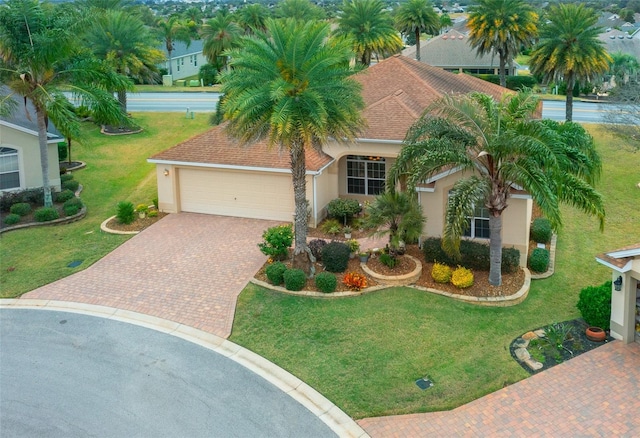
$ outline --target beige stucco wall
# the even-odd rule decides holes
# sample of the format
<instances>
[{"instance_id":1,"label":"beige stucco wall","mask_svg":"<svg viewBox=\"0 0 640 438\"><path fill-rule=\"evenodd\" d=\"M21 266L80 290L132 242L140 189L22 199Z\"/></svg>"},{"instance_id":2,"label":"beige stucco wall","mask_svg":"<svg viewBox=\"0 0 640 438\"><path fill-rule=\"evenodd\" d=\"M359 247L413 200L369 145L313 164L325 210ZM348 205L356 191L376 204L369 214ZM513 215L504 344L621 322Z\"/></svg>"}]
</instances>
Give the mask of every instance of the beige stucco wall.
<instances>
[{"instance_id":1,"label":"beige stucco wall","mask_svg":"<svg viewBox=\"0 0 640 438\"><path fill-rule=\"evenodd\" d=\"M636 257L632 262L631 269L623 273L613 270L611 279L612 283L611 320L611 336L626 343L634 342L636 336L635 327L636 322L635 318L637 290L639 288L640 274L640 257ZM623 283L620 291L616 291L613 283L619 276L621 276Z\"/></svg>"},{"instance_id":2,"label":"beige stucco wall","mask_svg":"<svg viewBox=\"0 0 640 438\"><path fill-rule=\"evenodd\" d=\"M331 200L338 197L338 162L334 162L324 169L320 175L311 178L316 185L315 190L316 197L315 204L316 211L312 213L313 219L308 225L315 228L326 216L326 206ZM313 198L313 193L307 198L311 201Z\"/></svg>"}]
</instances>

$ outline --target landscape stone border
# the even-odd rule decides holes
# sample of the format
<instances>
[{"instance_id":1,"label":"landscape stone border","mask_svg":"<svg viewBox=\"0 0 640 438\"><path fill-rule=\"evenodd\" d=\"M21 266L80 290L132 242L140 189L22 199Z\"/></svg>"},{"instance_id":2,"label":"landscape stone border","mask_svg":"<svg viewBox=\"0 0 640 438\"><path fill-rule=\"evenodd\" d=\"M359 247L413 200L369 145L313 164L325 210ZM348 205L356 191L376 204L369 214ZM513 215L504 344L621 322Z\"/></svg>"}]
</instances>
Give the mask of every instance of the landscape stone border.
<instances>
[{"instance_id":1,"label":"landscape stone border","mask_svg":"<svg viewBox=\"0 0 640 438\"><path fill-rule=\"evenodd\" d=\"M367 267L365 263L361 263L362 269L379 283L388 286L407 286L416 282L420 277L422 273L422 263L417 259L410 255L406 254L404 255L415 263L416 267L413 271L407 274L395 276L390 276L378 274Z\"/></svg>"},{"instance_id":2,"label":"landscape stone border","mask_svg":"<svg viewBox=\"0 0 640 438\"><path fill-rule=\"evenodd\" d=\"M107 233L121 235L134 235L139 233L141 231L124 231L116 230L112 229L107 226L108 222L115 218L117 216L115 215L106 219L106 220L101 223L100 228L102 231Z\"/></svg>"}]
</instances>

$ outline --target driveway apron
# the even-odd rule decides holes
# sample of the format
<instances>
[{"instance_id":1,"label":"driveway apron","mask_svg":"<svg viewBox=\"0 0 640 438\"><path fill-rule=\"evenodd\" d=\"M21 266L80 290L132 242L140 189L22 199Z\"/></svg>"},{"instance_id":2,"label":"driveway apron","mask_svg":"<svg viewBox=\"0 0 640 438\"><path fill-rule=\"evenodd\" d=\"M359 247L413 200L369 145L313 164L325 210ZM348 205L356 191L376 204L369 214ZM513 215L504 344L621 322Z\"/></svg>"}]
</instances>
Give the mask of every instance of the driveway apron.
<instances>
[{"instance_id":1,"label":"driveway apron","mask_svg":"<svg viewBox=\"0 0 640 438\"><path fill-rule=\"evenodd\" d=\"M264 229L279 224L274 221L185 213L169 215L129 240L85 270L25 294L22 298L69 301L106 306L138 312L181 323L227 339L231 332L237 296L266 260L257 247Z\"/></svg>"}]
</instances>

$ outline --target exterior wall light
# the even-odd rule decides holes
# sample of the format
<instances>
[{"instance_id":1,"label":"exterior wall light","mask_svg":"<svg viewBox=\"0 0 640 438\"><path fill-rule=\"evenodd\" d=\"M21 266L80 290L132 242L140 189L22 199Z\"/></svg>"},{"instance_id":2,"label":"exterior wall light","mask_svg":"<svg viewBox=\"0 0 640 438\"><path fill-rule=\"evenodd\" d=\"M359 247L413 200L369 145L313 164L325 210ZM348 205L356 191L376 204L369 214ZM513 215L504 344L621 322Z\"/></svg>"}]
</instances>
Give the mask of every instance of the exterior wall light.
<instances>
[{"instance_id":1,"label":"exterior wall light","mask_svg":"<svg viewBox=\"0 0 640 438\"><path fill-rule=\"evenodd\" d=\"M165 168L164 171L164 176L169 176L170 172L169 169Z\"/></svg>"},{"instance_id":2,"label":"exterior wall light","mask_svg":"<svg viewBox=\"0 0 640 438\"><path fill-rule=\"evenodd\" d=\"M615 291L621 291L622 286L623 282L622 276L618 276L618 278L614 281L613 285L614 284Z\"/></svg>"}]
</instances>

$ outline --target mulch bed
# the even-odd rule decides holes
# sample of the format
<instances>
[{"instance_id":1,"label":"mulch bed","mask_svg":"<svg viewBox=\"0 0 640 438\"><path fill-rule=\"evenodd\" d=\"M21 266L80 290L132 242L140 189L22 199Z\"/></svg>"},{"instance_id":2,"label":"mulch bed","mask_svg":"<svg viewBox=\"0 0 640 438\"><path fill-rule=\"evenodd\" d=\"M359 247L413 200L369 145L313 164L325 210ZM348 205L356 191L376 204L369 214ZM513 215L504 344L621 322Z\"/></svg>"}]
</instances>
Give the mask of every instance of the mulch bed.
<instances>
[{"instance_id":1,"label":"mulch bed","mask_svg":"<svg viewBox=\"0 0 640 438\"><path fill-rule=\"evenodd\" d=\"M106 225L108 229L119 231L128 232L137 231L141 231L148 227L167 215L169 213L158 212L158 215L154 217L150 217L148 214L145 218L140 218L137 214L135 219L132 223L128 224L123 224L119 222L115 217L110 220Z\"/></svg>"}]
</instances>

